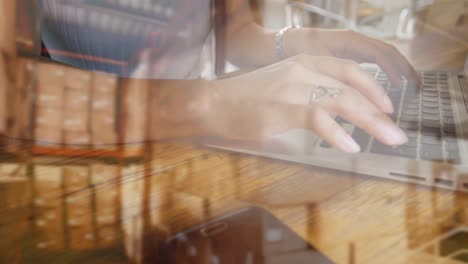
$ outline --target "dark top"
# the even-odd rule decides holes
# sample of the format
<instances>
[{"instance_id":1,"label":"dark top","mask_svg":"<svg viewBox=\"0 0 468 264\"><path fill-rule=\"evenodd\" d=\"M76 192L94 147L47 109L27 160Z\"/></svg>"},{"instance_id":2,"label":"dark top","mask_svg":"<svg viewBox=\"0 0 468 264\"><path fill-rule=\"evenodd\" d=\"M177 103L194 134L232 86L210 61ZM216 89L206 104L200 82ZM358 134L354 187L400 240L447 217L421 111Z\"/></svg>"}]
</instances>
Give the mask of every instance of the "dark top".
<instances>
[{"instance_id":1,"label":"dark top","mask_svg":"<svg viewBox=\"0 0 468 264\"><path fill-rule=\"evenodd\" d=\"M150 69L144 76L152 78L186 78L195 71L203 45L206 41L211 28L211 0L72 0L40 0L42 14L41 35L43 42L43 54L49 56L55 60L89 70L96 70L114 73L124 76L131 76L137 68L142 66L141 55L146 50L150 54L145 62Z\"/></svg>"}]
</instances>

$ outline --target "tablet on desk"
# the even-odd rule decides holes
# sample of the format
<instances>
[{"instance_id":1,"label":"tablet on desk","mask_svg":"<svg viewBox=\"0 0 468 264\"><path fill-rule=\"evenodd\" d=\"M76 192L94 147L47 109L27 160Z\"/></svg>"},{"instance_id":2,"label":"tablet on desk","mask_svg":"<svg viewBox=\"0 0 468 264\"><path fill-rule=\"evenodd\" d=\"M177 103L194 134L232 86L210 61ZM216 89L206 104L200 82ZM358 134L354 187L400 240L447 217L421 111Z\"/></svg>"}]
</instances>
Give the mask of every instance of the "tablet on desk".
<instances>
[{"instance_id":1,"label":"tablet on desk","mask_svg":"<svg viewBox=\"0 0 468 264\"><path fill-rule=\"evenodd\" d=\"M176 263L211 264L264 264L290 263L301 264L326 264L334 263L306 241L264 209L253 207L249 207L225 215L207 223L181 232L170 238L161 250L164 259L163 263L171 264Z\"/></svg>"}]
</instances>

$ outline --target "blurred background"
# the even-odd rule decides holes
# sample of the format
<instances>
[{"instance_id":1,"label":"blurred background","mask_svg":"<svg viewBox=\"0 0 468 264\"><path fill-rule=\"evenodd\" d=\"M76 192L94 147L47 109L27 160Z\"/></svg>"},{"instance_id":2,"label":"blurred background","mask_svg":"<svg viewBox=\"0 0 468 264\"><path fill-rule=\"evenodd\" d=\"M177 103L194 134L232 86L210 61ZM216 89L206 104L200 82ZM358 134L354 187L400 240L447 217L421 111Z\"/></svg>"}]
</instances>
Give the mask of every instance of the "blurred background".
<instances>
[{"instance_id":1,"label":"blurred background","mask_svg":"<svg viewBox=\"0 0 468 264\"><path fill-rule=\"evenodd\" d=\"M396 0L392 1L380 0L338 0L334 1L318 0L258 0L252 2L253 6L257 11L257 21L269 28L280 29L287 25L291 26L351 29L373 37L389 41L399 47L405 55L411 59L418 69L422 70L436 65L440 68L452 68L446 62L456 58L457 62L455 68L462 67L468 47L468 2L464 0Z\"/></svg>"}]
</instances>

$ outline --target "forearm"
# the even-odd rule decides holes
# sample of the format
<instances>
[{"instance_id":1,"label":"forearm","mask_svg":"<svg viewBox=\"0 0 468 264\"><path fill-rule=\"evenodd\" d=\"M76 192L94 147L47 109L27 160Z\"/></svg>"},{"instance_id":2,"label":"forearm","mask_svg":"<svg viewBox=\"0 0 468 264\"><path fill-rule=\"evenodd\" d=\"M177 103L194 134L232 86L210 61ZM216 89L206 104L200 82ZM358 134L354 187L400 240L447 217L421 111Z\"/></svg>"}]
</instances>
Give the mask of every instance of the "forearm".
<instances>
[{"instance_id":1,"label":"forearm","mask_svg":"<svg viewBox=\"0 0 468 264\"><path fill-rule=\"evenodd\" d=\"M249 1L243 0L227 0L227 14L228 12L226 31L226 51L227 59L234 64L240 67L247 67L249 68L268 65L277 61L275 46L275 32L267 30L267 29L257 24L254 19Z\"/></svg>"},{"instance_id":2,"label":"forearm","mask_svg":"<svg viewBox=\"0 0 468 264\"><path fill-rule=\"evenodd\" d=\"M210 81L200 80L188 80L186 81L166 80L155 81L151 90L152 123L151 136L153 140L175 139L176 138L187 137L208 136L212 134L206 124L206 119L210 111L210 102L209 98L213 88Z\"/></svg>"}]
</instances>

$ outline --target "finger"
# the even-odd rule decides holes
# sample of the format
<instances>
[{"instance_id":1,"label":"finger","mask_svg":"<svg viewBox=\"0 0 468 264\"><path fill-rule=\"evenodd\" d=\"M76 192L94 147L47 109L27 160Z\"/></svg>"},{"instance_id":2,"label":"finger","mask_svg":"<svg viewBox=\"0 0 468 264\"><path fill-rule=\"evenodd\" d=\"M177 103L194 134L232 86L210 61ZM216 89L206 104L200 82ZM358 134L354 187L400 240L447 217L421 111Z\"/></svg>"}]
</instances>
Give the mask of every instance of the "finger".
<instances>
[{"instance_id":1,"label":"finger","mask_svg":"<svg viewBox=\"0 0 468 264\"><path fill-rule=\"evenodd\" d=\"M356 153L360 151L360 147L355 141L325 110L319 107L315 107L311 109L309 117L310 122L309 129L315 132L318 136L331 145L338 149L348 153Z\"/></svg>"},{"instance_id":2,"label":"finger","mask_svg":"<svg viewBox=\"0 0 468 264\"><path fill-rule=\"evenodd\" d=\"M387 74L388 78L392 85L400 86L402 82L401 79L401 75L398 69L398 66L394 63L392 58L385 53L379 50L377 46L376 46L371 42L365 41L367 42L361 44L359 50L361 52L361 56L363 56L367 62L375 63L375 64L379 65L382 70Z\"/></svg>"},{"instance_id":3,"label":"finger","mask_svg":"<svg viewBox=\"0 0 468 264\"><path fill-rule=\"evenodd\" d=\"M357 90L365 96L385 113L393 113L394 109L391 101L384 89L374 78L367 73L355 62L346 60L330 59L325 59L320 64L315 66L318 71L334 79L336 79L348 85Z\"/></svg>"},{"instance_id":4,"label":"finger","mask_svg":"<svg viewBox=\"0 0 468 264\"><path fill-rule=\"evenodd\" d=\"M351 31L349 32L350 36L348 37L350 41L348 47L344 51L343 57L352 59L360 62L364 62L375 63L380 66L383 71L387 74L390 81L393 85L401 85L402 81L401 80L402 73L400 63L401 58L399 57L395 58L391 57L389 51L391 46L387 44L386 48L381 48L382 42Z\"/></svg>"},{"instance_id":5,"label":"finger","mask_svg":"<svg viewBox=\"0 0 468 264\"><path fill-rule=\"evenodd\" d=\"M334 110L337 113L345 119L366 131L383 143L389 145L400 145L406 143L408 139L403 131L395 125L389 117L378 109L363 96L351 89L350 89L343 92L338 96L332 106Z\"/></svg>"},{"instance_id":6,"label":"finger","mask_svg":"<svg viewBox=\"0 0 468 264\"><path fill-rule=\"evenodd\" d=\"M405 77L409 81L417 84L418 86L420 83L420 76L405 56L404 56L392 45L376 40L374 40L375 44L381 51L387 54L389 58L392 58L394 63L394 67L398 67L397 69L400 75Z\"/></svg>"}]
</instances>

